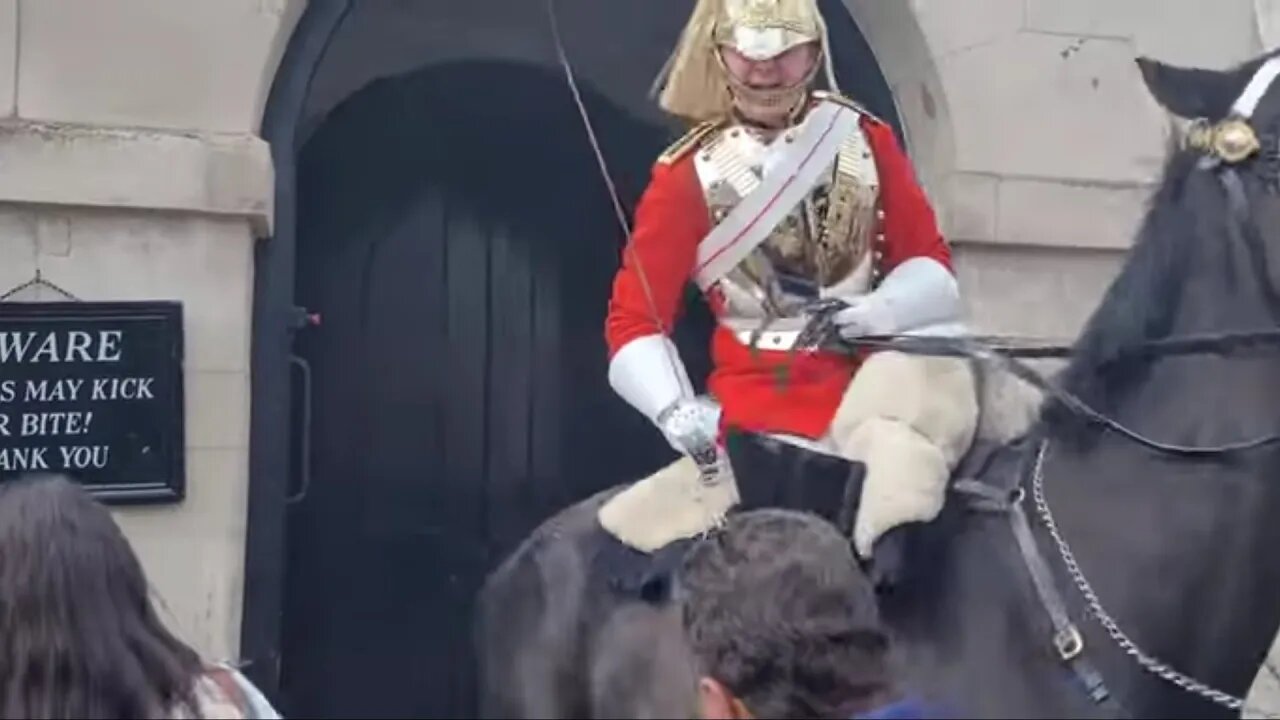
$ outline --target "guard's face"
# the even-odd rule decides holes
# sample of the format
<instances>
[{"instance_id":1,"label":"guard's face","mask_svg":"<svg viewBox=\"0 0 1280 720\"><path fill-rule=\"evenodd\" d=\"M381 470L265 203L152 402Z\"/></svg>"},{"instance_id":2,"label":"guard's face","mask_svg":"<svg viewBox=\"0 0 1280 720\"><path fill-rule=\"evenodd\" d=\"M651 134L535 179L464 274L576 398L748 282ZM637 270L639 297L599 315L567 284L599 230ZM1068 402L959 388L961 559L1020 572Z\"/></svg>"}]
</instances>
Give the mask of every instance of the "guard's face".
<instances>
[{"instance_id":1,"label":"guard's face","mask_svg":"<svg viewBox=\"0 0 1280 720\"><path fill-rule=\"evenodd\" d=\"M737 109L747 120L764 125L775 126L784 124L791 113L803 99L810 81L814 76L819 57L819 43L811 42L795 46L768 58L752 58L729 46L721 46L721 55Z\"/></svg>"},{"instance_id":2,"label":"guard's face","mask_svg":"<svg viewBox=\"0 0 1280 720\"><path fill-rule=\"evenodd\" d=\"M771 89L789 88L807 80L813 70L818 58L818 48L816 43L805 43L791 48L778 55L765 59L751 59L728 45L721 48L726 67L736 80L749 87L762 90Z\"/></svg>"}]
</instances>

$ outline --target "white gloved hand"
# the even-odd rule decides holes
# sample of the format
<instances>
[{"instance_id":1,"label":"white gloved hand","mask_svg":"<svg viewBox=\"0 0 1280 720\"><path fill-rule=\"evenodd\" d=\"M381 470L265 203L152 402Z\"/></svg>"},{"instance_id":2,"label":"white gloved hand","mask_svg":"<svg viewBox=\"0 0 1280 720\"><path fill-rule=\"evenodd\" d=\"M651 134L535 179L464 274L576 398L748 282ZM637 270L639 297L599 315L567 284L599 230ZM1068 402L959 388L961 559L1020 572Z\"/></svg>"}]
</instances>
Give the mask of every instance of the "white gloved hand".
<instances>
[{"instance_id":1,"label":"white gloved hand","mask_svg":"<svg viewBox=\"0 0 1280 720\"><path fill-rule=\"evenodd\" d=\"M832 319L842 338L849 339L865 336L894 334L897 328L888 305L873 293L848 300L848 307L835 313Z\"/></svg>"},{"instance_id":2,"label":"white gloved hand","mask_svg":"<svg viewBox=\"0 0 1280 720\"><path fill-rule=\"evenodd\" d=\"M609 382L617 393L652 422L676 451L690 456L705 468L714 463L720 411L718 403L707 397L696 397L675 345L665 336L656 334L635 339L620 349L609 363Z\"/></svg>"},{"instance_id":3,"label":"white gloved hand","mask_svg":"<svg viewBox=\"0 0 1280 720\"><path fill-rule=\"evenodd\" d=\"M957 322L962 314L962 306L957 282L953 274L936 260L924 257L915 257L904 262L887 275L876 290L865 295L842 299L850 306L837 312L832 318L842 337L848 339L869 335L889 335L914 332L928 328Z\"/></svg>"},{"instance_id":4,"label":"white gloved hand","mask_svg":"<svg viewBox=\"0 0 1280 720\"><path fill-rule=\"evenodd\" d=\"M674 449L691 457L701 465L715 462L721 408L717 402L705 396L677 400L661 412L655 420L655 424Z\"/></svg>"}]
</instances>

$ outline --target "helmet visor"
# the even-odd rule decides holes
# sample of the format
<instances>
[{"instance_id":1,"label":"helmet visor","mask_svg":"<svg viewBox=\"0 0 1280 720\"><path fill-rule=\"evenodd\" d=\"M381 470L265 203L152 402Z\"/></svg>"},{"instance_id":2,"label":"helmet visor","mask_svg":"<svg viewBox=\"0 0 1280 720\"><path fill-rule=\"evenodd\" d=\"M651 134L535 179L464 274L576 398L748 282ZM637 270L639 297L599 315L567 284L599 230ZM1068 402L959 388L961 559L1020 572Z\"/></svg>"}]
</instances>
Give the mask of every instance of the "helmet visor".
<instances>
[{"instance_id":1,"label":"helmet visor","mask_svg":"<svg viewBox=\"0 0 1280 720\"><path fill-rule=\"evenodd\" d=\"M776 57L797 46L816 41L814 38L790 29L777 27L759 28L739 26L733 29L724 40L723 44L729 46L748 59L759 61Z\"/></svg>"}]
</instances>

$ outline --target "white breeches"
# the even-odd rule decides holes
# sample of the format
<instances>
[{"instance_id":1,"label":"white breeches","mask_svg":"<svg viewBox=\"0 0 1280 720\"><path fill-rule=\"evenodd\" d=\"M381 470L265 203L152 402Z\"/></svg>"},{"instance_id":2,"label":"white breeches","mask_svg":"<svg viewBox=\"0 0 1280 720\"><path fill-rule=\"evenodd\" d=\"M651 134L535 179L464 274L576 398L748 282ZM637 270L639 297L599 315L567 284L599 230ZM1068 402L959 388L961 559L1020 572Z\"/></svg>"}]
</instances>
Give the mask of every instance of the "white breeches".
<instances>
[{"instance_id":1,"label":"white breeches","mask_svg":"<svg viewBox=\"0 0 1280 720\"><path fill-rule=\"evenodd\" d=\"M905 522L930 522L941 509L950 475L972 442L978 423L978 404L974 374L965 360L916 356L887 351L874 354L857 372L841 402L826 436L816 440L782 434L771 436L805 449L864 463L866 471L853 536L855 547L861 556L869 558L875 542L887 531ZM602 508L599 519L606 530L633 547L650 552L674 540L702 533L718 522L739 501L735 482L725 482L710 486L700 482L693 460L684 457L622 492Z\"/></svg>"},{"instance_id":2,"label":"white breeches","mask_svg":"<svg viewBox=\"0 0 1280 720\"><path fill-rule=\"evenodd\" d=\"M888 530L907 522L928 522L942 509L950 476L971 445L978 427L979 411L975 376L967 360L884 351L872 355L859 369L840 404L827 435L815 445L838 456L864 463L867 467L854 534L855 547L863 557L869 557L875 541Z\"/></svg>"}]
</instances>

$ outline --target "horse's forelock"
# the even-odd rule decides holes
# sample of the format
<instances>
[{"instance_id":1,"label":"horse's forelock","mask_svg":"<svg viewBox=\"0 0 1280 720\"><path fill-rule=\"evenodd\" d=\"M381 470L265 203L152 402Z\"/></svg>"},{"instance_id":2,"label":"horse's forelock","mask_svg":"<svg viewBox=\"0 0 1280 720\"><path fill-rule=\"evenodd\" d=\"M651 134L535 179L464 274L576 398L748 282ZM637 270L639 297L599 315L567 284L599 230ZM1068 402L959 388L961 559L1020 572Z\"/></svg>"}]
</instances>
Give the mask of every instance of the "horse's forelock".
<instances>
[{"instance_id":1,"label":"horse's forelock","mask_svg":"<svg viewBox=\"0 0 1280 720\"><path fill-rule=\"evenodd\" d=\"M1147 342L1168 336L1171 331L1188 277L1197 268L1191 260L1198 254L1201 243L1220 242L1220 238L1204 238L1199 234L1202 224L1196 221L1206 188L1197 189L1190 179L1195 169L1196 155L1171 146L1161 182L1151 198L1136 240L1123 267L1104 295L1103 300L1087 322L1074 348L1073 358L1061 377L1066 389L1096 407L1102 407L1132 379L1138 364L1117 362Z\"/></svg>"},{"instance_id":2,"label":"horse's forelock","mask_svg":"<svg viewBox=\"0 0 1280 720\"><path fill-rule=\"evenodd\" d=\"M1235 169L1245 181L1251 218L1241 224L1233 221L1225 187L1216 171L1199 167L1202 155L1184 147L1176 133L1170 139L1167 160L1127 260L1083 330L1074 348L1073 359L1060 377L1066 389L1102 412L1113 412L1129 391L1144 379L1152 358L1135 352L1145 344L1174 335L1182 313L1194 309L1201 317L1214 316L1239 321L1230 327L1197 328L1197 332L1259 330L1257 317L1280 314L1280 298L1270 261L1279 251L1270 247L1269 229L1280 214L1276 195L1263 187L1259 164ZM1050 420L1066 419L1059 406L1046 406ZM1274 137L1278 128L1258 128ZM1192 299L1187 296L1196 285L1201 289Z\"/></svg>"}]
</instances>

